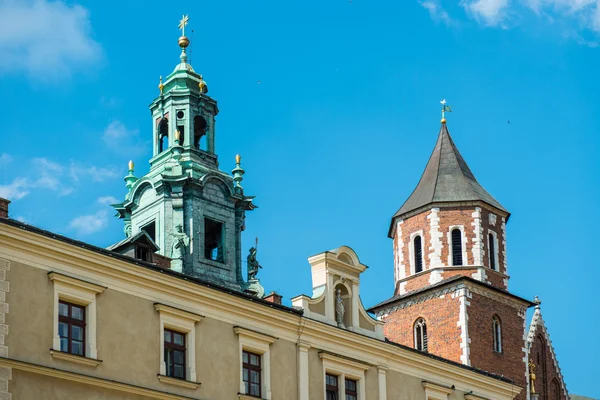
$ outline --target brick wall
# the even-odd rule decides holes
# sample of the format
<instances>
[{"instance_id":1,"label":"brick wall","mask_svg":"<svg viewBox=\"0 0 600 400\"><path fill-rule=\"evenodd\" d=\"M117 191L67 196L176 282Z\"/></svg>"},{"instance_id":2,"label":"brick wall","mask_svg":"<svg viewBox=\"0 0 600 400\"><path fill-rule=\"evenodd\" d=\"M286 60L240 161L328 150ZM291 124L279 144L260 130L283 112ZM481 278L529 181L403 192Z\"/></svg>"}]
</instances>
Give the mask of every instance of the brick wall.
<instances>
[{"instance_id":1,"label":"brick wall","mask_svg":"<svg viewBox=\"0 0 600 400\"><path fill-rule=\"evenodd\" d=\"M539 393L539 400L566 400L566 395L562 388L561 377L552 357L552 352L541 328L538 326L536 332L530 351L530 359L534 362L536 378L535 388L537 393Z\"/></svg>"},{"instance_id":2,"label":"brick wall","mask_svg":"<svg viewBox=\"0 0 600 400\"><path fill-rule=\"evenodd\" d=\"M10 201L6 199L0 197L0 218L8 218L8 213Z\"/></svg>"},{"instance_id":3,"label":"brick wall","mask_svg":"<svg viewBox=\"0 0 600 400\"><path fill-rule=\"evenodd\" d=\"M500 273L505 274L505 260L504 233L502 229L502 217L492 213L485 208L472 206L455 206L453 207L444 207L435 213L437 217L436 228L441 235L440 239L442 246L439 257L442 267L451 266L451 240L448 235L452 227L460 227L463 232L463 246L467 250L463 252L463 264L489 267L488 233L494 231L497 257L496 268ZM436 266L431 264L431 260L437 259L436 249L432 242L431 227L431 209L403 220L400 231L396 231L394 238L394 252L402 251L402 258L395 254L396 271L402 269L405 274L406 283L397 284L396 293L405 293L430 285L429 275L422 274L415 277L414 281L410 279L411 275L411 254L412 246L411 237L415 232L422 231L424 262L423 267L424 271ZM508 278L503 275L496 274L492 271L486 271L486 282L498 288L507 289ZM480 245L481 250L480 263L476 256L479 250L474 250L477 229L480 234ZM443 278L458 274L475 277L466 271L458 272L444 271ZM480 225L476 226L474 214L479 215ZM399 246L398 240L403 241L403 246ZM400 258L403 265L398 265Z\"/></svg>"},{"instance_id":4,"label":"brick wall","mask_svg":"<svg viewBox=\"0 0 600 400\"><path fill-rule=\"evenodd\" d=\"M471 293L470 304L467 308L468 318L468 327L470 342L470 358L472 366L497 374L502 375L515 381L516 384L524 388L518 399L525 399L526 390L525 367L524 314L519 313L519 305L510 305L498 300L476 293ZM502 334L502 353L494 353L493 340L492 319L494 315L498 316L501 322Z\"/></svg>"},{"instance_id":5,"label":"brick wall","mask_svg":"<svg viewBox=\"0 0 600 400\"><path fill-rule=\"evenodd\" d=\"M461 331L457 324L459 317L459 300L452 298L451 294L446 294L441 297L432 298L417 304L414 304L393 312L383 318L384 324L384 334L390 340L414 348L414 333L413 329L415 321L419 318L424 318L427 326L428 342L428 352L460 363L461 350L459 340Z\"/></svg>"}]
</instances>

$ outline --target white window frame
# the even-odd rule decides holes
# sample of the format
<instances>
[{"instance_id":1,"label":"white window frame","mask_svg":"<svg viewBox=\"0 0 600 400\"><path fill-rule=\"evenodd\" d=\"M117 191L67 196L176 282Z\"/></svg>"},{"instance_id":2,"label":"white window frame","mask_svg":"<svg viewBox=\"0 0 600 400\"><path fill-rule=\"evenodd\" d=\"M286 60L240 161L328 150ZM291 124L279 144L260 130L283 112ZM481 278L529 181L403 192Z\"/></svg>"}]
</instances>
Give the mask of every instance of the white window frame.
<instances>
[{"instance_id":1,"label":"white window frame","mask_svg":"<svg viewBox=\"0 0 600 400\"><path fill-rule=\"evenodd\" d=\"M499 250L497 234L496 232L490 229L488 229L488 235L486 235L487 248L488 258L488 268L498 272L502 272L500 271L499 258ZM489 246L489 237L490 233L493 237L494 245L494 254L492 255ZM495 268L493 269L491 267L491 258L493 255L495 263Z\"/></svg>"},{"instance_id":2,"label":"white window frame","mask_svg":"<svg viewBox=\"0 0 600 400\"><path fill-rule=\"evenodd\" d=\"M448 266L453 266L453 252L452 231L455 229L459 229L461 233L461 243L462 265L459 266L467 266L468 264L467 252L467 248L466 244L467 238L465 234L465 230L463 225L455 225L449 227L447 234L447 240L449 248L448 257Z\"/></svg>"},{"instance_id":3,"label":"white window frame","mask_svg":"<svg viewBox=\"0 0 600 400\"><path fill-rule=\"evenodd\" d=\"M195 349L196 323L201 322L204 316L199 315L163 304L155 302L154 306L160 317L160 330L159 334L160 344L160 361L158 378L160 382L195 389L200 385L197 384L196 365L196 353ZM170 329L185 334L186 340L186 380L166 376L166 366L164 358L164 332L165 328Z\"/></svg>"},{"instance_id":4,"label":"white window frame","mask_svg":"<svg viewBox=\"0 0 600 400\"><path fill-rule=\"evenodd\" d=\"M326 374L330 374L338 376L338 381L339 399L345 399L345 383L346 377L357 381L358 391L358 400L366 400L366 390L365 386L366 382L365 377L365 371L369 369L369 365L360 362L338 357L328 353L322 352L319 355L322 361L323 369L323 398L326 398Z\"/></svg>"},{"instance_id":5,"label":"white window frame","mask_svg":"<svg viewBox=\"0 0 600 400\"><path fill-rule=\"evenodd\" d=\"M96 303L96 296L104 291L105 287L55 272L50 272L48 275L53 284L54 290L53 301L54 305L53 310L53 346L51 350L51 355L56 359L75 362L90 366L97 366L102 361L97 359L97 347L96 342L97 338ZM83 356L66 353L61 351L59 329L59 301L65 301L85 307L85 339L86 343Z\"/></svg>"},{"instance_id":6,"label":"white window frame","mask_svg":"<svg viewBox=\"0 0 600 400\"><path fill-rule=\"evenodd\" d=\"M409 259L411 271L411 274L415 274L416 270L414 250L414 240L417 236L421 236L421 250L422 268L422 272L426 271L425 256L425 244L424 231L420 230L410 234L409 245Z\"/></svg>"},{"instance_id":7,"label":"white window frame","mask_svg":"<svg viewBox=\"0 0 600 400\"><path fill-rule=\"evenodd\" d=\"M423 345L427 339L427 343L428 343L427 332L423 333L423 327L425 327L425 332L427 329L427 323L425 319L426 318L420 317L416 319L413 325L414 344L414 348L420 351L427 353L428 351L428 344L426 348L424 345L422 349L417 348L417 326L421 326L421 342Z\"/></svg>"},{"instance_id":8,"label":"white window frame","mask_svg":"<svg viewBox=\"0 0 600 400\"><path fill-rule=\"evenodd\" d=\"M247 351L261 355L261 399L271 400L270 359L270 347L278 338L241 327L235 325L234 330L239 340L239 373L240 389L238 395L239 399L256 399L256 396L251 396L245 393L245 387L243 379L243 351Z\"/></svg>"},{"instance_id":9,"label":"white window frame","mask_svg":"<svg viewBox=\"0 0 600 400\"><path fill-rule=\"evenodd\" d=\"M500 318L496 315L494 315L493 320L492 329L493 327L493 340L494 352L498 353L502 353L502 324ZM496 329L496 325L498 328L498 336Z\"/></svg>"}]
</instances>

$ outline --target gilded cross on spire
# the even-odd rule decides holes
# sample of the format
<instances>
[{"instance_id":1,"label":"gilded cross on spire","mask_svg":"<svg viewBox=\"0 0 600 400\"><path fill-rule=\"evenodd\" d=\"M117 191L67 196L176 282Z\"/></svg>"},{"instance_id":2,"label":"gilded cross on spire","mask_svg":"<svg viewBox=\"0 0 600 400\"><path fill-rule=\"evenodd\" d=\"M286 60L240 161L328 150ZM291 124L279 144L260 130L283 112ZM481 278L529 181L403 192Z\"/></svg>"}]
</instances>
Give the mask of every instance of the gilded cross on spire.
<instances>
[{"instance_id":1,"label":"gilded cross on spire","mask_svg":"<svg viewBox=\"0 0 600 400\"><path fill-rule=\"evenodd\" d=\"M183 15L181 20L180 21L178 26L179 28L182 32L182 36L185 36L185 27L188 23L189 19L189 16L187 15Z\"/></svg>"},{"instance_id":2,"label":"gilded cross on spire","mask_svg":"<svg viewBox=\"0 0 600 400\"><path fill-rule=\"evenodd\" d=\"M440 101L440 104L442 104L442 114L441 123L444 124L446 123L445 112L450 112L452 111L451 106L447 105L446 104L446 99L442 99L444 100Z\"/></svg>"}]
</instances>

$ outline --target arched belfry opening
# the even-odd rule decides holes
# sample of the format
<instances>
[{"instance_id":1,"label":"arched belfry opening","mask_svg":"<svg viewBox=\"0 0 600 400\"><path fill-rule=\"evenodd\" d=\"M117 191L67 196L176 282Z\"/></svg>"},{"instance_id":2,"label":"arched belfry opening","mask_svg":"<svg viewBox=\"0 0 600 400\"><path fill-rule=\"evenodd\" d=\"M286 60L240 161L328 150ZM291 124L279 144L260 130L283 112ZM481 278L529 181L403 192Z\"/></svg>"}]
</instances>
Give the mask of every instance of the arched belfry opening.
<instances>
[{"instance_id":1,"label":"arched belfry opening","mask_svg":"<svg viewBox=\"0 0 600 400\"><path fill-rule=\"evenodd\" d=\"M164 151L168 148L168 134L169 128L168 123L168 119L164 118L160 121L160 122L158 126L158 152L160 153Z\"/></svg>"},{"instance_id":2,"label":"arched belfry opening","mask_svg":"<svg viewBox=\"0 0 600 400\"><path fill-rule=\"evenodd\" d=\"M207 150L206 145L206 139L202 140L205 138L207 129L207 121L203 117L199 116L195 116L193 120L194 140L193 147L200 150Z\"/></svg>"}]
</instances>

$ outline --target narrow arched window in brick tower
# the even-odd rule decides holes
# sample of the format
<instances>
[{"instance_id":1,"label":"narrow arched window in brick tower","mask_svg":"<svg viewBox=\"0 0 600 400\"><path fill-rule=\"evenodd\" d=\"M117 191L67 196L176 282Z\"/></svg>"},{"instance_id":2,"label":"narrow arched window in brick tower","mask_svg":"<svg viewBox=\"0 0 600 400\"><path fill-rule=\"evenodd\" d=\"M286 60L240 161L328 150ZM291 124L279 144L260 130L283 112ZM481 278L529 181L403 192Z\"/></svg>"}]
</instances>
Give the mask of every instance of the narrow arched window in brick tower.
<instances>
[{"instance_id":1,"label":"narrow arched window in brick tower","mask_svg":"<svg viewBox=\"0 0 600 400\"><path fill-rule=\"evenodd\" d=\"M491 269L496 270L495 255L495 247L494 236L490 233L489 235L488 233L489 261L489 265Z\"/></svg>"},{"instance_id":2,"label":"narrow arched window in brick tower","mask_svg":"<svg viewBox=\"0 0 600 400\"><path fill-rule=\"evenodd\" d=\"M463 266L462 247L462 233L460 229L456 228L452 230L451 238L452 236L452 264L455 266Z\"/></svg>"},{"instance_id":3,"label":"narrow arched window in brick tower","mask_svg":"<svg viewBox=\"0 0 600 400\"><path fill-rule=\"evenodd\" d=\"M418 350L427 352L428 345L427 342L427 330L425 321L423 318L419 318L415 323L414 328L414 332L415 348Z\"/></svg>"},{"instance_id":4,"label":"narrow arched window in brick tower","mask_svg":"<svg viewBox=\"0 0 600 400\"><path fill-rule=\"evenodd\" d=\"M414 257L415 273L417 273L422 272L423 268L422 257L422 243L421 236L416 236L413 241L414 249Z\"/></svg>"},{"instance_id":5,"label":"narrow arched window in brick tower","mask_svg":"<svg viewBox=\"0 0 600 400\"><path fill-rule=\"evenodd\" d=\"M501 322L498 316L494 316L493 319L492 327L493 333L493 340L494 352L501 353L502 351L502 333Z\"/></svg>"}]
</instances>

